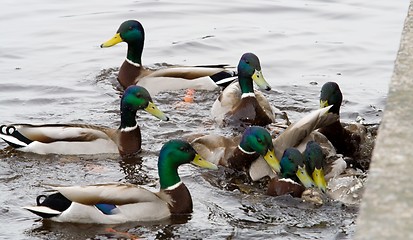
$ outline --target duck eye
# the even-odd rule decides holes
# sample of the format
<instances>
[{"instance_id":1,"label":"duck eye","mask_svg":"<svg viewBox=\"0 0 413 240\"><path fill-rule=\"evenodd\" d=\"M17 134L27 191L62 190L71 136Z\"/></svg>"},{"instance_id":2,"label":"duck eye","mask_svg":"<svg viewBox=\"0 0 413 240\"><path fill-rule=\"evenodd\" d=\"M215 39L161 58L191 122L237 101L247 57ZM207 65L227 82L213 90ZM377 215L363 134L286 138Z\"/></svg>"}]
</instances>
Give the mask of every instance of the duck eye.
<instances>
[{"instance_id":1,"label":"duck eye","mask_svg":"<svg viewBox=\"0 0 413 240\"><path fill-rule=\"evenodd\" d=\"M248 65L250 63L249 60L245 60L245 61Z\"/></svg>"},{"instance_id":2,"label":"duck eye","mask_svg":"<svg viewBox=\"0 0 413 240\"><path fill-rule=\"evenodd\" d=\"M257 142L260 143L262 143L262 139L258 138L257 137Z\"/></svg>"},{"instance_id":3,"label":"duck eye","mask_svg":"<svg viewBox=\"0 0 413 240\"><path fill-rule=\"evenodd\" d=\"M132 30L133 29L132 26L128 26L130 27L127 29Z\"/></svg>"}]
</instances>

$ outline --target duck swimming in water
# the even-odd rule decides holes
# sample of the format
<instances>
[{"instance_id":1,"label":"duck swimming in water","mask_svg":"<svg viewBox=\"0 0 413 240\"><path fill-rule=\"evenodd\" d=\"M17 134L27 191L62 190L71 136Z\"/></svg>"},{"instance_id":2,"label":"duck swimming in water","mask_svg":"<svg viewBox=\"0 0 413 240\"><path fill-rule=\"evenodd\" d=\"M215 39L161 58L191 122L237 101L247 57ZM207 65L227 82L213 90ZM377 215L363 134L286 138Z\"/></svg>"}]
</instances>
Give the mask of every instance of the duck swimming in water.
<instances>
[{"instance_id":1,"label":"duck swimming in water","mask_svg":"<svg viewBox=\"0 0 413 240\"><path fill-rule=\"evenodd\" d=\"M20 124L2 125L0 128L0 138L19 151L26 152L31 152L39 154L68 154L72 155L87 154L120 153L123 156L132 155L141 151L141 132L136 120L136 114L138 110L145 110L160 119L166 121L170 119L161 111L157 107L153 102L149 93L145 88L138 86L130 86L124 93L120 102L121 118L120 127L118 129L88 124L43 124L39 125L25 124Z\"/></svg>"},{"instance_id":2,"label":"duck swimming in water","mask_svg":"<svg viewBox=\"0 0 413 240\"><path fill-rule=\"evenodd\" d=\"M232 70L225 65L186 66L170 66L163 68L154 70L142 65L142 54L144 46L145 34L144 28L140 22L136 20L127 20L121 24L114 37L100 45L104 48L110 47L125 41L128 47L126 58L119 70L118 77L118 81L125 90L128 86L137 84L146 88L152 96L161 91L185 89L186 88L210 90L216 89L220 87L224 87L234 80L234 76L236 76L236 72Z\"/></svg>"},{"instance_id":3,"label":"duck swimming in water","mask_svg":"<svg viewBox=\"0 0 413 240\"><path fill-rule=\"evenodd\" d=\"M369 143L367 128L363 125L358 123L346 124L340 122L340 117L335 122L319 129L319 132L325 136L333 145L338 153L343 155L343 156L351 158L351 162L354 167L364 170L368 169L371 157L371 150L369 151L365 150L373 143ZM343 97L342 93L338 84L334 82L327 82L322 87L320 95L320 107L332 106L329 112L340 116L340 108L342 103ZM364 152L370 152L370 155L367 160Z\"/></svg>"},{"instance_id":4,"label":"duck swimming in water","mask_svg":"<svg viewBox=\"0 0 413 240\"><path fill-rule=\"evenodd\" d=\"M48 196L42 195L37 197L37 206L28 206L24 208L46 219L58 222L86 223L103 224L116 224L128 222L137 222L158 221L169 218L170 216L180 214L190 214L193 209L192 198L189 191L185 185L181 180L178 173L178 166L189 163L203 168L216 169L216 165L202 159L188 142L180 140L170 140L164 144L159 154L158 163L158 171L160 183L160 192L153 192L141 187L130 184L104 184L80 186L52 187L57 192Z\"/></svg>"},{"instance_id":5,"label":"duck swimming in water","mask_svg":"<svg viewBox=\"0 0 413 240\"><path fill-rule=\"evenodd\" d=\"M276 172L280 172L280 165L279 160L275 157L274 148L270 134L265 128L258 126L252 126L247 128L241 136L229 137L214 134L204 135L198 135L190 136L191 138L190 143L203 158L215 164L241 171L248 171L252 163L260 156L264 159L270 168Z\"/></svg>"},{"instance_id":6,"label":"duck swimming in water","mask_svg":"<svg viewBox=\"0 0 413 240\"><path fill-rule=\"evenodd\" d=\"M235 81L225 88L213 105L211 111L212 118L221 126L225 126L229 125L237 127L240 126L250 126L254 125L259 126L265 126L276 121L273 109L264 95L253 88L253 82L255 82L260 88L268 91L271 89L270 85L266 82L263 76L259 59L254 53L244 53L241 58L238 65L238 81Z\"/></svg>"}]
</instances>

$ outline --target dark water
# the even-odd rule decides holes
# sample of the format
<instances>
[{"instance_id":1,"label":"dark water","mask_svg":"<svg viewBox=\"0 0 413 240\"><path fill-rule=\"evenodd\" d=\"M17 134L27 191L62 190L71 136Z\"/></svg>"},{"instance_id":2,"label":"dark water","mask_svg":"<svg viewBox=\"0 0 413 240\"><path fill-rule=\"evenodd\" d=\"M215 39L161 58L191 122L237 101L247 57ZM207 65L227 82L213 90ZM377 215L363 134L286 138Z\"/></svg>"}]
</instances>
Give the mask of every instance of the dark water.
<instances>
[{"instance_id":1,"label":"dark water","mask_svg":"<svg viewBox=\"0 0 413 240\"><path fill-rule=\"evenodd\" d=\"M287 112L293 121L317 106L320 86L327 81L338 81L344 94L342 119L348 123L362 117L365 123L379 124L385 103L387 90L397 51L404 18L407 11L408 1L302 1L211 1L200 3L192 1L72 1L60 2L44 0L34 2L25 0L16 1L4 0L0 17L0 77L0 123L56 123L79 122L115 126L119 124L119 94L114 88L115 72L125 57L125 46L121 45L107 49L100 49L99 45L113 35L121 22L127 19L139 19L145 27L147 39L143 56L144 64L170 63L190 65L224 63L236 65L242 53L252 51L260 57L264 75L274 90L267 94L272 104ZM18 153L7 148L0 152L0 239L102 239L139 237L148 239L195 238L215 239L220 238L323 239L352 239L358 206L345 206L339 202L330 202L318 208L287 197L277 198L267 197L256 191L249 194L221 189L213 184L221 173L212 173L185 166L180 169L181 177L190 190L194 201L194 212L190 218L155 224L132 224L113 226L62 224L39 221L37 217L20 208L34 203L36 196L44 192L46 184L85 184L111 182L128 182L142 184L151 189L157 190L156 155L165 140L192 132L220 132L209 119L209 108L219 92L196 92L194 104L182 104L183 92L161 94L154 97L155 101L171 118L171 122L161 122L143 113L139 120L144 140L142 158L125 162L114 156L42 156ZM119 232L113 233L108 227L112 227ZM1 149L7 146L1 141Z\"/></svg>"}]
</instances>

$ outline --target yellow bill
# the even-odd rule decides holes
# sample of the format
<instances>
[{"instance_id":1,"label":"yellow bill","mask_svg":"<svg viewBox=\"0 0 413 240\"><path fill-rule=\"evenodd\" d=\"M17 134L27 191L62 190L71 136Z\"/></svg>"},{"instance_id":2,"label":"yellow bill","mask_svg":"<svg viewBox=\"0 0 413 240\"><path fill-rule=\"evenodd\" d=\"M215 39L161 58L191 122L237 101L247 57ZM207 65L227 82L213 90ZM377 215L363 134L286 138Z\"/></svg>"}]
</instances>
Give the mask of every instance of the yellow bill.
<instances>
[{"instance_id":1,"label":"yellow bill","mask_svg":"<svg viewBox=\"0 0 413 240\"><path fill-rule=\"evenodd\" d=\"M310 176L306 170L305 167L306 166L302 167L299 166L297 171L296 174L299 179L306 189L307 188L314 187L315 185L315 184Z\"/></svg>"},{"instance_id":2,"label":"yellow bill","mask_svg":"<svg viewBox=\"0 0 413 240\"><path fill-rule=\"evenodd\" d=\"M254 74L252 76L253 81L259 86L259 88L266 90L270 90L271 88L269 84L266 81L263 76L262 72L260 71L255 70Z\"/></svg>"},{"instance_id":3,"label":"yellow bill","mask_svg":"<svg viewBox=\"0 0 413 240\"><path fill-rule=\"evenodd\" d=\"M169 119L162 111L158 109L158 108L153 102L149 102L148 106L144 109L144 110L163 121L168 121Z\"/></svg>"},{"instance_id":4,"label":"yellow bill","mask_svg":"<svg viewBox=\"0 0 413 240\"><path fill-rule=\"evenodd\" d=\"M319 169L315 168L312 174L315 184L321 191L325 193L326 192L326 188L327 184L326 183L324 174L323 169Z\"/></svg>"},{"instance_id":5,"label":"yellow bill","mask_svg":"<svg viewBox=\"0 0 413 240\"><path fill-rule=\"evenodd\" d=\"M320 100L320 108L323 108L329 106L328 101L329 100Z\"/></svg>"},{"instance_id":6,"label":"yellow bill","mask_svg":"<svg viewBox=\"0 0 413 240\"><path fill-rule=\"evenodd\" d=\"M121 36L120 37L120 33L116 33L115 36L110 39L102 44L101 43L101 48L104 48L113 46L121 42L123 42L123 40Z\"/></svg>"},{"instance_id":7,"label":"yellow bill","mask_svg":"<svg viewBox=\"0 0 413 240\"><path fill-rule=\"evenodd\" d=\"M198 154L196 154L196 155L192 161L190 162L193 164L202 168L212 169L215 170L219 168L214 164L205 160Z\"/></svg>"},{"instance_id":8,"label":"yellow bill","mask_svg":"<svg viewBox=\"0 0 413 240\"><path fill-rule=\"evenodd\" d=\"M265 156L263 157L270 167L276 171L278 173L280 173L280 161L276 158L274 150L268 150Z\"/></svg>"}]
</instances>

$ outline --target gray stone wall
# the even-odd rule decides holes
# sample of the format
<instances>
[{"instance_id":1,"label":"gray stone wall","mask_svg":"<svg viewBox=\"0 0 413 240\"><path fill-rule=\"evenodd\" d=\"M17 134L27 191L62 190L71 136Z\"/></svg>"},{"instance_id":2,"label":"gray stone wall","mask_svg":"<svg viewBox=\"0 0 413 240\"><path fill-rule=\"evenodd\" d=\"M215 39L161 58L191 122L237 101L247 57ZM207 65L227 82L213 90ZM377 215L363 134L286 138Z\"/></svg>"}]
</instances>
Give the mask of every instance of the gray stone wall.
<instances>
[{"instance_id":1,"label":"gray stone wall","mask_svg":"<svg viewBox=\"0 0 413 240\"><path fill-rule=\"evenodd\" d=\"M413 5L412 0L405 22L400 47L395 64L394 72L390 84L387 102L375 146L365 191L357 221L356 234L355 239L413 239Z\"/></svg>"}]
</instances>

